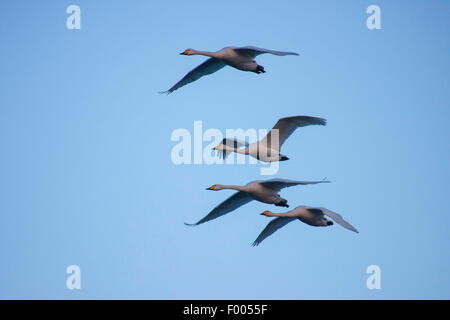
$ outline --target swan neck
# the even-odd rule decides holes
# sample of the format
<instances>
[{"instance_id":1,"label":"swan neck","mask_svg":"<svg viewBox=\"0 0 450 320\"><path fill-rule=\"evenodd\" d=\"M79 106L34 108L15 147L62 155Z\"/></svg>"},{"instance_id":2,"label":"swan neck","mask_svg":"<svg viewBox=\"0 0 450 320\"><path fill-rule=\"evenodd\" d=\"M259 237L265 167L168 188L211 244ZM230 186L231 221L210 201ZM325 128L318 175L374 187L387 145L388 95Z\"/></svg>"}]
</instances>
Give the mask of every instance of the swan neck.
<instances>
[{"instance_id":1,"label":"swan neck","mask_svg":"<svg viewBox=\"0 0 450 320\"><path fill-rule=\"evenodd\" d=\"M267 214L270 216L277 217L292 217L294 216L290 213L292 212L288 212L286 213L271 213Z\"/></svg>"},{"instance_id":2,"label":"swan neck","mask_svg":"<svg viewBox=\"0 0 450 320\"><path fill-rule=\"evenodd\" d=\"M231 189L239 191L245 191L243 187L242 186L230 185L220 185L220 188L223 189Z\"/></svg>"},{"instance_id":3,"label":"swan neck","mask_svg":"<svg viewBox=\"0 0 450 320\"><path fill-rule=\"evenodd\" d=\"M225 145L222 147L226 150L224 151L229 151L238 153L246 155L250 154L248 148L237 148Z\"/></svg>"},{"instance_id":4,"label":"swan neck","mask_svg":"<svg viewBox=\"0 0 450 320\"><path fill-rule=\"evenodd\" d=\"M194 55L201 55L210 57L215 58L217 58L217 54L216 52L200 51L194 50Z\"/></svg>"},{"instance_id":5,"label":"swan neck","mask_svg":"<svg viewBox=\"0 0 450 320\"><path fill-rule=\"evenodd\" d=\"M234 151L237 153L247 155L249 154L248 148L234 148Z\"/></svg>"}]
</instances>

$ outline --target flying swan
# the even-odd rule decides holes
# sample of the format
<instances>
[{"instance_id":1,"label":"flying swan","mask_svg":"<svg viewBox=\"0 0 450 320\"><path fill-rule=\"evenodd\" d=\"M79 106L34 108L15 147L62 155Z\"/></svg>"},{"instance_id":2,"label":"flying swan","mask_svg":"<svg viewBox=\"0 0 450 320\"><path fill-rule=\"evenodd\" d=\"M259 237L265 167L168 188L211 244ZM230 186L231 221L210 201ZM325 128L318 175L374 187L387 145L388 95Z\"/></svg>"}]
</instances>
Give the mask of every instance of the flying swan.
<instances>
[{"instance_id":1,"label":"flying swan","mask_svg":"<svg viewBox=\"0 0 450 320\"><path fill-rule=\"evenodd\" d=\"M203 55L209 57L211 57L185 75L184 77L168 90L160 93L171 93L176 90L207 75L214 73L227 65L243 71L249 71L257 73L265 73L264 66L258 65L254 58L261 54L268 53L279 56L292 55L298 55L298 53L292 52L286 52L270 50L251 46L246 46L244 47L226 47L216 52L200 51L192 49L188 49L179 54L188 56L195 55Z\"/></svg>"},{"instance_id":2,"label":"flying swan","mask_svg":"<svg viewBox=\"0 0 450 320\"><path fill-rule=\"evenodd\" d=\"M326 180L318 181L298 181L283 179L269 179L271 180L259 181L253 181L244 186L228 185L224 185L216 184L206 189L209 190L217 191L225 189L229 189L238 190L233 195L217 206L207 215L196 223L192 224L184 223L190 226L198 225L217 218L226 214L253 200L256 200L265 203L283 207L289 207L286 199L281 198L278 192L284 188L299 185L303 185L323 183L330 183Z\"/></svg>"},{"instance_id":3,"label":"flying swan","mask_svg":"<svg viewBox=\"0 0 450 320\"><path fill-rule=\"evenodd\" d=\"M298 127L302 127L310 125L326 125L326 120L321 118L306 116L295 116L278 119L278 121L268 134L260 141L250 144L236 139L224 138L220 144L212 149L214 150L218 150L218 157L222 156L224 159L232 152L234 152L249 155L263 162L272 162L290 160L287 156L280 154L280 150L282 145L288 138Z\"/></svg>"},{"instance_id":4,"label":"flying swan","mask_svg":"<svg viewBox=\"0 0 450 320\"><path fill-rule=\"evenodd\" d=\"M358 230L342 218L342 216L332 211L325 208L317 207L298 206L294 209L286 213L273 213L269 211L264 211L261 215L269 217L278 217L271 221L259 235L253 243L253 247L259 245L262 241L287 224L297 219L311 226L329 226L333 225L333 221L326 219L325 216L329 217L346 229L359 233Z\"/></svg>"}]
</instances>

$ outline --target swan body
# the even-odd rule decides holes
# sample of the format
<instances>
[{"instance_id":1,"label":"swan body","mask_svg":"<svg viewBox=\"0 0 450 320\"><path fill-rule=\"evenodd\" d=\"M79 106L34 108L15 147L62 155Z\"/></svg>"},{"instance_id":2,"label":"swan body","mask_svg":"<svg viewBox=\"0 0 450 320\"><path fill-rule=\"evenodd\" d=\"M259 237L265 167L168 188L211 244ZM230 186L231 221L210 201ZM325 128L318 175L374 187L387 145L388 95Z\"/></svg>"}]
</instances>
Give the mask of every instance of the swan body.
<instances>
[{"instance_id":1,"label":"swan body","mask_svg":"<svg viewBox=\"0 0 450 320\"><path fill-rule=\"evenodd\" d=\"M212 149L219 151L218 156L222 156L224 159L232 152L249 155L263 162L272 162L290 160L287 156L281 154L280 151L282 145L287 139L298 127L302 127L310 125L326 125L326 120L321 118L306 116L294 116L279 119L275 125L267 135L260 141L250 144L245 143L239 140L235 140L227 138L223 139L222 143Z\"/></svg>"},{"instance_id":2,"label":"swan body","mask_svg":"<svg viewBox=\"0 0 450 320\"><path fill-rule=\"evenodd\" d=\"M299 185L303 185L323 183L327 183L330 182L326 180L318 181L297 181L285 179L269 179L271 180L259 181L253 181L244 186L216 184L206 189L209 190L218 191L228 189L236 190L237 192L217 206L207 215L196 223L192 224L184 223L187 225L198 225L211 220L215 219L232 211L253 200L255 200L269 204L274 204L275 206L288 207L287 200L281 197L278 193L281 189L288 187Z\"/></svg>"},{"instance_id":3,"label":"swan body","mask_svg":"<svg viewBox=\"0 0 450 320\"><path fill-rule=\"evenodd\" d=\"M333 225L333 221L326 218L326 216L332 219L345 228L354 232L359 233L358 230L342 218L342 216L326 208L318 207L299 206L294 209L285 213L273 213L270 211L265 211L261 214L268 217L277 217L271 221L259 235L253 243L253 246L257 246L265 239L276 231L292 221L299 220L309 225L319 227L319 226L324 227Z\"/></svg>"},{"instance_id":4,"label":"swan body","mask_svg":"<svg viewBox=\"0 0 450 320\"><path fill-rule=\"evenodd\" d=\"M299 55L294 52L286 52L270 50L251 46L247 46L245 47L226 47L216 52L202 51L192 49L188 49L179 54L188 56L195 55L201 55L209 57L208 59L185 75L184 77L168 90L161 93L171 93L176 90L207 75L211 74L221 69L227 65L242 71L254 72L258 74L265 73L264 67L257 64L257 62L253 59L258 55L266 53L282 56L287 55Z\"/></svg>"}]
</instances>

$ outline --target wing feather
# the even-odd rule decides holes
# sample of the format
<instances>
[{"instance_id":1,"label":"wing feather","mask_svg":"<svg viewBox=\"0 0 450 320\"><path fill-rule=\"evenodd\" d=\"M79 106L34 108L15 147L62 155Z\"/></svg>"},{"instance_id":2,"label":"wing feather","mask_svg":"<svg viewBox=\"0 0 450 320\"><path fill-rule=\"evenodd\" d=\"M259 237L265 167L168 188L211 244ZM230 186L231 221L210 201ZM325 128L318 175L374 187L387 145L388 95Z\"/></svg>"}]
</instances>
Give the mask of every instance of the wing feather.
<instances>
[{"instance_id":1,"label":"wing feather","mask_svg":"<svg viewBox=\"0 0 450 320\"><path fill-rule=\"evenodd\" d=\"M292 55L299 55L298 53L292 52L288 52L271 50L252 46L246 46L244 47L232 48L239 53L253 57L253 58L261 54L263 54L267 53L279 56Z\"/></svg>"},{"instance_id":2,"label":"wing feather","mask_svg":"<svg viewBox=\"0 0 450 320\"><path fill-rule=\"evenodd\" d=\"M317 184L322 183L330 183L330 181L323 179L325 180L317 181L297 181L285 179L275 178L276 179L272 179L260 182L263 186L268 188L274 190L278 191L284 188L299 185Z\"/></svg>"},{"instance_id":3,"label":"wing feather","mask_svg":"<svg viewBox=\"0 0 450 320\"><path fill-rule=\"evenodd\" d=\"M211 74L223 68L226 64L222 61L218 59L213 58L209 58L201 64L189 72L179 81L167 91L160 93L166 93L168 94L188 84L197 80L206 75Z\"/></svg>"},{"instance_id":4,"label":"wing feather","mask_svg":"<svg viewBox=\"0 0 450 320\"><path fill-rule=\"evenodd\" d=\"M270 149L278 150L279 151L282 145L289 137L298 127L302 127L310 125L326 125L326 120L322 118L306 116L294 116L292 117L287 117L279 119L275 125L271 130L259 143L266 146ZM272 146L272 136L276 139L278 135L278 145L274 142Z\"/></svg>"},{"instance_id":5,"label":"wing feather","mask_svg":"<svg viewBox=\"0 0 450 320\"><path fill-rule=\"evenodd\" d=\"M232 211L253 200L249 194L245 192L239 191L227 199L217 206L207 215L196 223L192 224L185 223L186 225L193 226L198 225L211 220L215 219L228 213Z\"/></svg>"},{"instance_id":6,"label":"wing feather","mask_svg":"<svg viewBox=\"0 0 450 320\"><path fill-rule=\"evenodd\" d=\"M314 212L313 210L317 210L321 211L324 215L326 215L345 228L354 232L359 233L359 231L349 223L345 220L343 218L340 214L334 212L326 208L312 208L307 210Z\"/></svg>"},{"instance_id":7,"label":"wing feather","mask_svg":"<svg viewBox=\"0 0 450 320\"><path fill-rule=\"evenodd\" d=\"M252 245L254 246L258 246L262 241L287 224L297 219L298 218L292 217L278 217L269 222L268 224L259 235Z\"/></svg>"}]
</instances>

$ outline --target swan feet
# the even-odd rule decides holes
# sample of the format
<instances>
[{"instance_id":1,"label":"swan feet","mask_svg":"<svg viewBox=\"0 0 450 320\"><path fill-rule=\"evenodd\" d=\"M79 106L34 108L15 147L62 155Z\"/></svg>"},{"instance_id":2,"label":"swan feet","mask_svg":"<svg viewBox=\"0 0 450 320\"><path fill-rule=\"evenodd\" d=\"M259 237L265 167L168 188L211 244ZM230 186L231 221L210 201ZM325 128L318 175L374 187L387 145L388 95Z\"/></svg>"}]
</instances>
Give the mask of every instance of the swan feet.
<instances>
[{"instance_id":1,"label":"swan feet","mask_svg":"<svg viewBox=\"0 0 450 320\"><path fill-rule=\"evenodd\" d=\"M285 207L287 208L290 206L287 204L287 200L286 199L282 199L282 197L276 204L275 202L275 206Z\"/></svg>"},{"instance_id":2,"label":"swan feet","mask_svg":"<svg viewBox=\"0 0 450 320\"><path fill-rule=\"evenodd\" d=\"M255 71L257 74L263 73L267 72L264 70L264 67L260 65L257 65L257 67Z\"/></svg>"}]
</instances>

